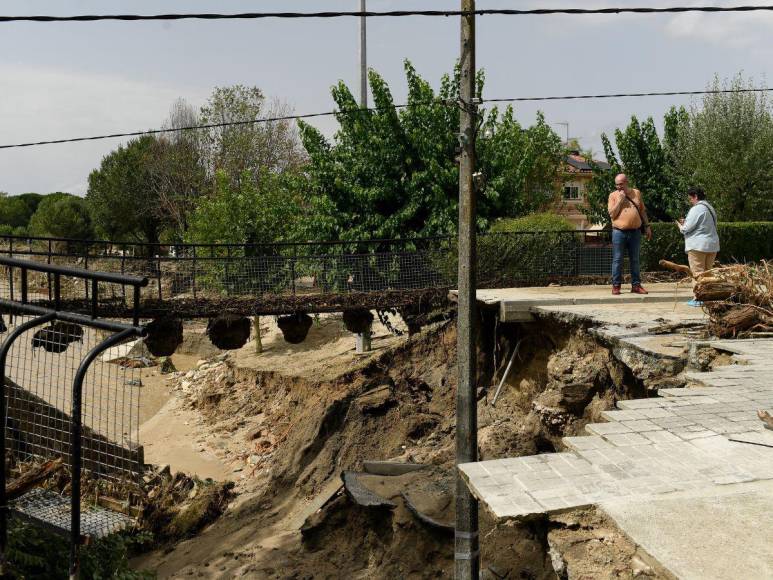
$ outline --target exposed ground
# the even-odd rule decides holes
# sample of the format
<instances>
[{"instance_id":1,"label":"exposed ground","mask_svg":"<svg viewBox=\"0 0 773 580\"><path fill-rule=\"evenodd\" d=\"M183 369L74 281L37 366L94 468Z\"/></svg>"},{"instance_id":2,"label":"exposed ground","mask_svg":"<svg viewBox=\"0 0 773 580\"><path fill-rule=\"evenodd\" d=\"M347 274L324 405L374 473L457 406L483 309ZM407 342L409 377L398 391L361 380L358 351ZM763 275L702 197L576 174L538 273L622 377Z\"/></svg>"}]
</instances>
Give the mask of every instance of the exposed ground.
<instances>
[{"instance_id":1,"label":"exposed ground","mask_svg":"<svg viewBox=\"0 0 773 580\"><path fill-rule=\"evenodd\" d=\"M262 318L263 353L258 355L252 342L226 356L202 351L204 342L187 338L181 352L171 357L180 372L169 376L168 384L150 369L144 385L158 412L140 427L148 460L216 479L233 478L238 495L223 517L194 537L136 559L135 566L155 570L160 577L341 578L448 577L453 568L453 482L456 332L452 321L437 323L410 337L392 335L376 323L373 353L355 355L353 338L336 316L323 316L300 345L285 344L272 319ZM491 385L479 393L480 457L488 459L560 450L562 436L575 434L620 399L647 396L646 381L579 325L555 323L495 325L489 318L482 321L479 343L480 384ZM556 517L496 527L485 512L480 515L483 574L490 578L627 578L658 575L611 522L595 510L579 510ZM395 477L364 472L373 459L426 465L423 469ZM490 402L513 347L520 342L515 368L494 407ZM342 490L341 473L351 471ZM205 354L189 370L198 351Z\"/></svg>"}]
</instances>

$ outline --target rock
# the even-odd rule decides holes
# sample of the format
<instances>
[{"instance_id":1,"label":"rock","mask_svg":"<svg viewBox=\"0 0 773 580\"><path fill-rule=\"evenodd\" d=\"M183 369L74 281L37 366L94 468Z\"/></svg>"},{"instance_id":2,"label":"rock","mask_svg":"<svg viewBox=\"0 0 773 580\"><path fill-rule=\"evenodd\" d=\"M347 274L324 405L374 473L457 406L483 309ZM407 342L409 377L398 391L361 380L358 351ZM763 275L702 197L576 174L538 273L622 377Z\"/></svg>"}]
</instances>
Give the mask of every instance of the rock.
<instances>
[{"instance_id":1,"label":"rock","mask_svg":"<svg viewBox=\"0 0 773 580\"><path fill-rule=\"evenodd\" d=\"M262 458L258 455L254 454L249 456L248 461L251 465L256 465L260 460Z\"/></svg>"},{"instance_id":2,"label":"rock","mask_svg":"<svg viewBox=\"0 0 773 580\"><path fill-rule=\"evenodd\" d=\"M126 386L131 386L142 387L143 385L142 381L139 379L133 379L126 381Z\"/></svg>"},{"instance_id":3,"label":"rock","mask_svg":"<svg viewBox=\"0 0 773 580\"><path fill-rule=\"evenodd\" d=\"M597 391L593 383L571 383L569 384L560 384L556 385L557 389L561 394L561 405L567 409L575 413L581 413L584 408L589 404Z\"/></svg>"},{"instance_id":4,"label":"rock","mask_svg":"<svg viewBox=\"0 0 773 580\"><path fill-rule=\"evenodd\" d=\"M201 359L197 361L196 366L200 368L207 364L208 361L203 359Z\"/></svg>"},{"instance_id":5,"label":"rock","mask_svg":"<svg viewBox=\"0 0 773 580\"><path fill-rule=\"evenodd\" d=\"M175 372L177 370L173 363L169 357L164 357L159 360L159 369L162 374L167 374Z\"/></svg>"}]
</instances>

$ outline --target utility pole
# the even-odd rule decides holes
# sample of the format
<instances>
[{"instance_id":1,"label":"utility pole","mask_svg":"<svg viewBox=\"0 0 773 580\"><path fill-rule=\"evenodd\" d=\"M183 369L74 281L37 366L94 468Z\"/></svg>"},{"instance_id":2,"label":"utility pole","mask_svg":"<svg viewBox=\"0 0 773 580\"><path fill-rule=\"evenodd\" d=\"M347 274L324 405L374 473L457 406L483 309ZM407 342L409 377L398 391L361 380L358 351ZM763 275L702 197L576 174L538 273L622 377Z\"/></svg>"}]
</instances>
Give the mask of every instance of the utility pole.
<instances>
[{"instance_id":1,"label":"utility pole","mask_svg":"<svg viewBox=\"0 0 773 580\"><path fill-rule=\"evenodd\" d=\"M458 383L456 397L456 464L477 462L477 404L475 326L476 314L476 205L473 175L475 168L475 135L477 123L477 107L475 89L475 0L461 0L461 10L466 13L461 16L460 79L460 146L458 252ZM478 504L457 470L455 508L455 579L460 580L479 580Z\"/></svg>"},{"instance_id":2,"label":"utility pole","mask_svg":"<svg viewBox=\"0 0 773 580\"><path fill-rule=\"evenodd\" d=\"M367 108L368 99L367 98L368 85L367 74L367 31L366 18L363 14L360 18L360 104L361 108ZM366 0L360 0L360 11L364 14L366 11Z\"/></svg>"},{"instance_id":3,"label":"utility pole","mask_svg":"<svg viewBox=\"0 0 773 580\"><path fill-rule=\"evenodd\" d=\"M567 148L569 145L569 123L567 122L557 122L556 124L558 125L565 126L566 130L566 143L565 141Z\"/></svg>"}]
</instances>

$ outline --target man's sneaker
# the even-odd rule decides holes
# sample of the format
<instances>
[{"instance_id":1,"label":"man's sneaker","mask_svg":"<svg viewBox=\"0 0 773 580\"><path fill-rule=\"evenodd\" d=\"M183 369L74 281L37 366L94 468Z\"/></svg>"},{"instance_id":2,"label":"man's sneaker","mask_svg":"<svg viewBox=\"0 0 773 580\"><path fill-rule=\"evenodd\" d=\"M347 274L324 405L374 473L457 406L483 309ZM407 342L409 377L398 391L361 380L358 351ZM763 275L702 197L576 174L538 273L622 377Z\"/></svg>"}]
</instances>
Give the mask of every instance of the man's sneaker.
<instances>
[{"instance_id":1,"label":"man's sneaker","mask_svg":"<svg viewBox=\"0 0 773 580\"><path fill-rule=\"evenodd\" d=\"M644 295L648 294L648 291L644 289L641 285L634 285L633 287L632 285L631 293Z\"/></svg>"},{"instance_id":2,"label":"man's sneaker","mask_svg":"<svg viewBox=\"0 0 773 580\"><path fill-rule=\"evenodd\" d=\"M687 302L688 307L689 306L694 307L702 307L704 303L695 299L693 299Z\"/></svg>"},{"instance_id":3,"label":"man's sneaker","mask_svg":"<svg viewBox=\"0 0 773 580\"><path fill-rule=\"evenodd\" d=\"M612 289L612 294L615 295L620 295L621 293L621 287L619 286L613 286Z\"/></svg>"}]
</instances>

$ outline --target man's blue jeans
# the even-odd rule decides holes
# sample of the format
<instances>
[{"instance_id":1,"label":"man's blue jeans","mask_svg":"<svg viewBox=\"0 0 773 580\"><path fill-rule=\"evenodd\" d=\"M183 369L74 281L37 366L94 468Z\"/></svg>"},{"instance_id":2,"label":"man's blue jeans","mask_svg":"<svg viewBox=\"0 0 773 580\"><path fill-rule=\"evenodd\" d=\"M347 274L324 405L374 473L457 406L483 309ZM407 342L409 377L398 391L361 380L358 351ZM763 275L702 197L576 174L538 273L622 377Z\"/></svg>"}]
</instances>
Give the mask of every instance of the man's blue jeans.
<instances>
[{"instance_id":1,"label":"man's blue jeans","mask_svg":"<svg viewBox=\"0 0 773 580\"><path fill-rule=\"evenodd\" d=\"M624 256L627 251L630 264L632 285L636 286L641 284L640 270L640 260L639 258L642 234L640 230L624 230L612 229L613 254L612 267L612 282L613 286L621 286L623 279L623 266Z\"/></svg>"}]
</instances>

